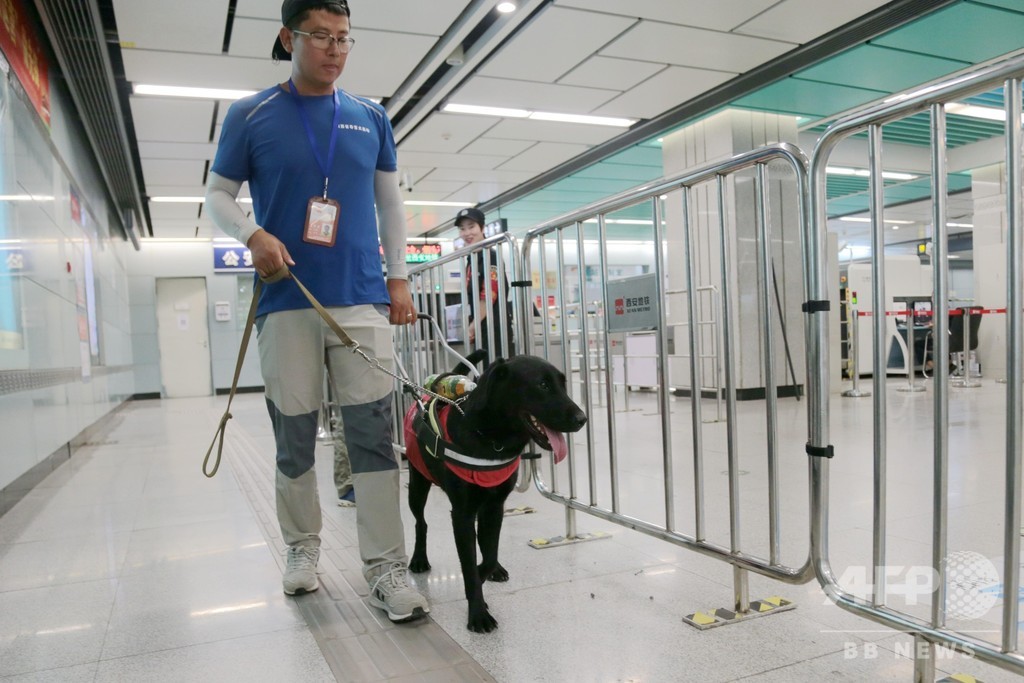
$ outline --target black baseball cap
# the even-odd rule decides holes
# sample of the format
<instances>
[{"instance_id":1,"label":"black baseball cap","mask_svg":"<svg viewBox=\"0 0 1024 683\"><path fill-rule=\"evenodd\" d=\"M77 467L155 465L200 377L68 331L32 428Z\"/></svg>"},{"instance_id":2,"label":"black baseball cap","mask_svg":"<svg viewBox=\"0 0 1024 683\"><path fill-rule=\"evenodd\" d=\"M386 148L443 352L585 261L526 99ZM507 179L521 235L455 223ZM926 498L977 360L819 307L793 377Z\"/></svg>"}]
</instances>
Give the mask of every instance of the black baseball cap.
<instances>
[{"instance_id":1,"label":"black baseball cap","mask_svg":"<svg viewBox=\"0 0 1024 683\"><path fill-rule=\"evenodd\" d=\"M332 6L336 9L343 11L346 16L351 16L347 0L283 0L281 11L282 26L287 26L290 21L303 12L307 10ZM291 61L291 55L284 47L279 36L275 41L272 51L272 57L279 61Z\"/></svg>"},{"instance_id":2,"label":"black baseball cap","mask_svg":"<svg viewBox=\"0 0 1024 683\"><path fill-rule=\"evenodd\" d=\"M485 216L483 212L476 208L466 208L459 211L455 219L455 224L457 228L464 217L467 218L477 223L482 227L485 223Z\"/></svg>"}]
</instances>

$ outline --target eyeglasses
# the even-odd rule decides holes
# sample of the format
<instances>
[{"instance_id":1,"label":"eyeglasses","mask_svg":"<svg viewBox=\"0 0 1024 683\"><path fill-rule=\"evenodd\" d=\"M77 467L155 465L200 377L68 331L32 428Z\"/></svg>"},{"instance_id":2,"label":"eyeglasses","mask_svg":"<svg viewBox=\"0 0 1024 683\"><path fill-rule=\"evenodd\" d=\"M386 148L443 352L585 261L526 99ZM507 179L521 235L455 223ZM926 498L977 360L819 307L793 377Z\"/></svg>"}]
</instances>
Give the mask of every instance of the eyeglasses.
<instances>
[{"instance_id":1,"label":"eyeglasses","mask_svg":"<svg viewBox=\"0 0 1024 683\"><path fill-rule=\"evenodd\" d=\"M328 33L319 31L313 32L308 32L295 29L291 29L292 33L303 35L309 37L311 44L318 49L325 50L329 49L332 44L336 42L341 53L349 53L355 43L355 39L349 36L335 37Z\"/></svg>"}]
</instances>

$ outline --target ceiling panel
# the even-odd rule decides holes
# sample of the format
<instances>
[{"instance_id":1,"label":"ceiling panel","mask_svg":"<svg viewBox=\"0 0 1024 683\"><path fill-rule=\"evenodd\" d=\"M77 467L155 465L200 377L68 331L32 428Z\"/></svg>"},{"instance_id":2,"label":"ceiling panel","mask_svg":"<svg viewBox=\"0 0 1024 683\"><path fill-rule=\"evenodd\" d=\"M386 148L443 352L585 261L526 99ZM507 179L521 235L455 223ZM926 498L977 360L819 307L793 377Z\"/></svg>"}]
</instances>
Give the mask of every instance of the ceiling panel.
<instances>
[{"instance_id":1,"label":"ceiling panel","mask_svg":"<svg viewBox=\"0 0 1024 683\"><path fill-rule=\"evenodd\" d=\"M473 169L450 166L440 166L430 174L429 179L440 179L463 180L469 182L490 182L502 184L519 184L531 178L533 174L527 172L502 169Z\"/></svg>"},{"instance_id":2,"label":"ceiling panel","mask_svg":"<svg viewBox=\"0 0 1024 683\"><path fill-rule=\"evenodd\" d=\"M142 159L141 163L146 184L165 185L203 186L205 163L195 160L174 160Z\"/></svg>"},{"instance_id":3,"label":"ceiling panel","mask_svg":"<svg viewBox=\"0 0 1024 683\"><path fill-rule=\"evenodd\" d=\"M190 7L188 12L183 12L178 3L161 0L112 0L117 19L118 34L122 47L127 46L154 50L183 51L217 54L222 53L229 0L207 0ZM183 36L187 36L187 43L183 44Z\"/></svg>"},{"instance_id":4,"label":"ceiling panel","mask_svg":"<svg viewBox=\"0 0 1024 683\"><path fill-rule=\"evenodd\" d=\"M503 156L489 155L445 154L410 151L400 152L398 160L400 166L406 164L423 167L449 167L467 169L493 169L507 159Z\"/></svg>"},{"instance_id":5,"label":"ceiling panel","mask_svg":"<svg viewBox=\"0 0 1024 683\"><path fill-rule=\"evenodd\" d=\"M468 80L449 100L454 103L502 107L524 108L539 111L571 113L587 113L617 95L618 91L502 79L478 76Z\"/></svg>"},{"instance_id":6,"label":"ceiling panel","mask_svg":"<svg viewBox=\"0 0 1024 683\"><path fill-rule=\"evenodd\" d=\"M124 49L122 53L126 78L129 82L164 85L261 90L273 84L287 80L290 70L290 64L274 64L270 58L260 59L190 53L173 53L134 49Z\"/></svg>"},{"instance_id":7,"label":"ceiling panel","mask_svg":"<svg viewBox=\"0 0 1024 683\"><path fill-rule=\"evenodd\" d=\"M152 217L162 219L166 219L182 221L187 221L191 220L198 223L199 219L199 211L200 203L189 204L179 203L163 203L149 202L149 209Z\"/></svg>"},{"instance_id":8,"label":"ceiling panel","mask_svg":"<svg viewBox=\"0 0 1024 683\"><path fill-rule=\"evenodd\" d=\"M693 98L710 89L733 78L735 74L719 71L709 71L684 67L673 66L662 71L618 97L595 109L592 113L599 115L638 118L652 118L672 107Z\"/></svg>"},{"instance_id":9,"label":"ceiling panel","mask_svg":"<svg viewBox=\"0 0 1024 683\"><path fill-rule=\"evenodd\" d=\"M800 71L799 78L834 83L886 92L897 92L924 83L969 66L967 62L946 59L868 44L859 47L827 60L815 66Z\"/></svg>"},{"instance_id":10,"label":"ceiling panel","mask_svg":"<svg viewBox=\"0 0 1024 683\"><path fill-rule=\"evenodd\" d=\"M626 2L619 0L554 0L557 5L598 11L683 25L694 26L724 31L728 31L775 4L779 0L716 0L712 3L705 0L674 0L670 2L663 0L630 0Z\"/></svg>"},{"instance_id":11,"label":"ceiling panel","mask_svg":"<svg viewBox=\"0 0 1024 683\"><path fill-rule=\"evenodd\" d=\"M513 170L537 172L550 168L586 151L587 146L575 144L546 142L540 142L534 146L498 167L503 170Z\"/></svg>"},{"instance_id":12,"label":"ceiling panel","mask_svg":"<svg viewBox=\"0 0 1024 683\"><path fill-rule=\"evenodd\" d=\"M407 151L447 153L452 154L462 151L469 143L495 126L499 119L490 117L454 114L438 113L425 121L403 140L399 147L400 154Z\"/></svg>"},{"instance_id":13,"label":"ceiling panel","mask_svg":"<svg viewBox=\"0 0 1024 683\"><path fill-rule=\"evenodd\" d=\"M525 119L504 119L485 133L485 138L578 143L592 145L606 141L622 133L623 129L618 127L576 124Z\"/></svg>"},{"instance_id":14,"label":"ceiling panel","mask_svg":"<svg viewBox=\"0 0 1024 683\"><path fill-rule=\"evenodd\" d=\"M600 51L600 55L731 72L744 72L796 47L794 43L783 42L687 27L644 21L634 27L621 37Z\"/></svg>"},{"instance_id":15,"label":"ceiling panel","mask_svg":"<svg viewBox=\"0 0 1024 683\"><path fill-rule=\"evenodd\" d=\"M498 53L490 59L479 72L484 76L548 82L553 83L585 59L633 25L636 20L590 12L550 7L529 23L516 40L506 43ZM586 31L577 30L585 25Z\"/></svg>"},{"instance_id":16,"label":"ceiling panel","mask_svg":"<svg viewBox=\"0 0 1024 683\"><path fill-rule=\"evenodd\" d=\"M1008 11L987 6L961 3L939 11L872 41L873 44L892 47L974 63L978 63L1020 48L1024 31L1024 13Z\"/></svg>"},{"instance_id":17,"label":"ceiling panel","mask_svg":"<svg viewBox=\"0 0 1024 683\"><path fill-rule=\"evenodd\" d=\"M842 85L809 81L793 77L789 77L751 94L733 101L735 106L773 112L802 115L819 118L847 110L878 98L890 93L851 87Z\"/></svg>"},{"instance_id":18,"label":"ceiling panel","mask_svg":"<svg viewBox=\"0 0 1024 683\"><path fill-rule=\"evenodd\" d=\"M534 144L534 140L499 139L483 137L476 140L461 150L464 153L471 154L505 156L510 157L520 153Z\"/></svg>"},{"instance_id":19,"label":"ceiling panel","mask_svg":"<svg viewBox=\"0 0 1024 683\"><path fill-rule=\"evenodd\" d=\"M213 160L216 150L216 143L184 143L139 141L139 153L142 158L165 159L194 160Z\"/></svg>"},{"instance_id":20,"label":"ceiling panel","mask_svg":"<svg viewBox=\"0 0 1024 683\"><path fill-rule=\"evenodd\" d=\"M663 65L626 59L593 56L582 63L557 82L563 84L597 88L605 88L626 91L665 68Z\"/></svg>"},{"instance_id":21,"label":"ceiling panel","mask_svg":"<svg viewBox=\"0 0 1024 683\"><path fill-rule=\"evenodd\" d=\"M827 11L822 11L823 7L821 0L786 0L754 17L737 28L735 32L796 43L805 43L888 3L891 0L846 0L829 3Z\"/></svg>"},{"instance_id":22,"label":"ceiling panel","mask_svg":"<svg viewBox=\"0 0 1024 683\"><path fill-rule=\"evenodd\" d=\"M130 103L137 141L154 141L204 143L209 142L210 129L213 119L214 101L194 100L141 96L131 96Z\"/></svg>"}]
</instances>

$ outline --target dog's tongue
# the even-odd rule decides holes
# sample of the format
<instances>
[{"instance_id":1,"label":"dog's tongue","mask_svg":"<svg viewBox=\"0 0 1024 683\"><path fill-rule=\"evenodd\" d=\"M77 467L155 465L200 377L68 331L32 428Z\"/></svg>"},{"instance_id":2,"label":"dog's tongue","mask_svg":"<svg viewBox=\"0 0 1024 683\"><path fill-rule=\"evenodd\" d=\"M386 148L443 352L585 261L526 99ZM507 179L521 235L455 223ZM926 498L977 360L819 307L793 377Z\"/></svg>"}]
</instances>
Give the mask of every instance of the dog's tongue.
<instances>
[{"instance_id":1,"label":"dog's tongue","mask_svg":"<svg viewBox=\"0 0 1024 683\"><path fill-rule=\"evenodd\" d=\"M541 424L541 426L550 444L556 463L560 462L567 456L567 445L564 437L562 433L553 430Z\"/></svg>"}]
</instances>

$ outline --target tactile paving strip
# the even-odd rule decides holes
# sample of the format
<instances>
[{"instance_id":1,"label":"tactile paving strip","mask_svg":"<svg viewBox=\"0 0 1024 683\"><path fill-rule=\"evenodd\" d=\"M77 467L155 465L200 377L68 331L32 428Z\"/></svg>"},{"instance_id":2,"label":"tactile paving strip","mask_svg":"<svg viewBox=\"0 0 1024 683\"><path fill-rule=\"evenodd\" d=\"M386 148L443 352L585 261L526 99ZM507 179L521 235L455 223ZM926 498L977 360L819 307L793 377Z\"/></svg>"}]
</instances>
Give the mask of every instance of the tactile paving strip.
<instances>
[{"instance_id":1,"label":"tactile paving strip","mask_svg":"<svg viewBox=\"0 0 1024 683\"><path fill-rule=\"evenodd\" d=\"M398 679L466 683L495 682L494 678L485 670L437 624L428 618L413 624L395 625L380 611L367 605L368 586L363 578L354 526L349 530L329 514L325 514L319 568L320 590L294 598L337 680L356 682ZM285 548L275 513L274 469L272 457L261 455L260 450L241 424L232 424L225 440L225 458L253 510L268 544L283 572L285 561Z\"/></svg>"}]
</instances>

